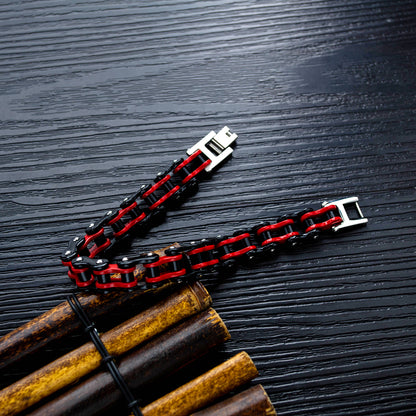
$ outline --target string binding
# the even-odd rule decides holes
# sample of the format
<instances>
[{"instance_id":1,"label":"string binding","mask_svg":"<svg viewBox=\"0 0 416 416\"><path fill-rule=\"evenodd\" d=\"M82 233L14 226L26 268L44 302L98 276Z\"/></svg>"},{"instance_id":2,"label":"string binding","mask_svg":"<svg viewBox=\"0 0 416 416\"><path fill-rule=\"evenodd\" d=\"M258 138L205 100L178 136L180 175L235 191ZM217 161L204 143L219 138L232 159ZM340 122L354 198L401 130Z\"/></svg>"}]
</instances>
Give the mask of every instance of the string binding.
<instances>
[{"instance_id":1,"label":"string binding","mask_svg":"<svg viewBox=\"0 0 416 416\"><path fill-rule=\"evenodd\" d=\"M121 374L114 360L114 357L110 355L100 337L97 329L94 323L90 319L76 296L72 294L67 297L67 301L71 308L85 328L83 329L90 337L96 348L102 357L102 361L106 366L118 388L119 388L127 403L127 407L131 410L134 416L144 416L139 407L139 400L135 399L125 380Z\"/></svg>"}]
</instances>

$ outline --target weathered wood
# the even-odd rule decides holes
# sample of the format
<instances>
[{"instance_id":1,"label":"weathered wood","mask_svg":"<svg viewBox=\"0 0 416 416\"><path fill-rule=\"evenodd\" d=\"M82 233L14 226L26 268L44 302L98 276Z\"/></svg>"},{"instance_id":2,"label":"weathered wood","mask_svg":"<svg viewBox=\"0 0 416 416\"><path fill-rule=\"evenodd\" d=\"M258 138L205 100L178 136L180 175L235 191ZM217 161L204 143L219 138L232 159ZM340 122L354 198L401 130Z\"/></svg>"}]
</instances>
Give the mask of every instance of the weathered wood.
<instances>
[{"instance_id":1,"label":"weathered wood","mask_svg":"<svg viewBox=\"0 0 416 416\"><path fill-rule=\"evenodd\" d=\"M131 319L103 334L101 338L110 355L119 356L184 319L193 315L210 306L211 299L208 293L200 283L196 282L191 285L187 285L177 292ZM101 362L101 356L93 344L89 342L20 380L12 385L0 391L0 400L1 404L0 411L1 416L14 415L62 388L76 381L97 368Z\"/></svg>"},{"instance_id":2,"label":"weathered wood","mask_svg":"<svg viewBox=\"0 0 416 416\"><path fill-rule=\"evenodd\" d=\"M277 414L271 402L269 397L264 389L261 385L256 385L246 390L203 410L192 413L192 416L275 416Z\"/></svg>"},{"instance_id":3,"label":"weathered wood","mask_svg":"<svg viewBox=\"0 0 416 416\"><path fill-rule=\"evenodd\" d=\"M30 354L40 350L50 343L67 335L82 326L67 302L63 302L49 311L30 321L6 335L0 338L0 369L8 366ZM77 296L81 304L90 317L96 318L132 302L136 302L145 295L148 291L137 291L130 292L124 291L112 292L105 294L96 293L96 294L79 293ZM140 281L144 276L144 267L140 265L136 268L135 275ZM159 255L164 249L155 250ZM162 286L159 290L158 291L164 290ZM175 243L171 245L179 246Z\"/></svg>"},{"instance_id":4,"label":"weathered wood","mask_svg":"<svg viewBox=\"0 0 416 416\"><path fill-rule=\"evenodd\" d=\"M166 395L146 406L142 410L143 416L186 416L200 408L204 407L237 388L247 383L258 375L257 370L253 362L246 352L241 352L223 363Z\"/></svg>"},{"instance_id":5,"label":"weathered wood","mask_svg":"<svg viewBox=\"0 0 416 416\"><path fill-rule=\"evenodd\" d=\"M229 339L229 332L219 316L212 308L193 317L156 338L122 359L118 365L120 372L137 398L140 399L141 388L168 375L204 354L213 347ZM67 392L31 413L30 416L68 416L72 415L83 416L90 416L99 414L111 407L118 406L122 409L124 404L122 395L115 385L110 374L104 371L97 374L81 383Z\"/></svg>"}]
</instances>

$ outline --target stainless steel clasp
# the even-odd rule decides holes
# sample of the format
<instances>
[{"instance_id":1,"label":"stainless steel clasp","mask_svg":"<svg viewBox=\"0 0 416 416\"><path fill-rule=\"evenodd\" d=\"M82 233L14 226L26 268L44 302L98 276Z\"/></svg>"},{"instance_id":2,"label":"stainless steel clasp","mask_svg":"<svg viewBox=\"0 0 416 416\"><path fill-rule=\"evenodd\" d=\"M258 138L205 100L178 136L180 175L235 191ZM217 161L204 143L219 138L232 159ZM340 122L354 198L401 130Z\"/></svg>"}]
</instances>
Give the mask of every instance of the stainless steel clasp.
<instances>
[{"instance_id":1,"label":"stainless steel clasp","mask_svg":"<svg viewBox=\"0 0 416 416\"><path fill-rule=\"evenodd\" d=\"M237 138L237 134L231 132L229 128L225 125L218 134L212 131L187 151L188 156L199 150L207 157L212 161L205 169L208 172L212 171L215 167L225 160L234 151L230 146L234 143Z\"/></svg>"},{"instance_id":2,"label":"stainless steel clasp","mask_svg":"<svg viewBox=\"0 0 416 416\"><path fill-rule=\"evenodd\" d=\"M366 224L368 221L368 219L364 217L358 204L358 197L350 197L347 198L330 202L325 202L321 205L324 207L331 205L335 205L336 206L343 221L338 225L332 227L332 230L336 232L343 229L357 226ZM351 218L353 216L356 218Z\"/></svg>"}]
</instances>

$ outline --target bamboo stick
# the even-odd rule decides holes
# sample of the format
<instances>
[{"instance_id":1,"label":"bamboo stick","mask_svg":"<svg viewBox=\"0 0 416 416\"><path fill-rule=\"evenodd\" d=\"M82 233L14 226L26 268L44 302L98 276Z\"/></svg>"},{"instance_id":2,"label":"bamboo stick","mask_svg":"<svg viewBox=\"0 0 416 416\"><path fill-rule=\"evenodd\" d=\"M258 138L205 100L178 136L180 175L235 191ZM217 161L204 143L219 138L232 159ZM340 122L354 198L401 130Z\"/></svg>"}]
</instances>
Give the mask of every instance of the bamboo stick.
<instances>
[{"instance_id":1,"label":"bamboo stick","mask_svg":"<svg viewBox=\"0 0 416 416\"><path fill-rule=\"evenodd\" d=\"M166 299L131 319L103 334L101 338L110 355L118 356L158 334L182 320L195 314L209 307L211 299L208 293L202 284L196 282L186 286ZM102 358L91 341L18 381L0 392L0 416L12 416L38 402L44 398L79 379L99 367Z\"/></svg>"},{"instance_id":2,"label":"bamboo stick","mask_svg":"<svg viewBox=\"0 0 416 416\"><path fill-rule=\"evenodd\" d=\"M202 410L192 414L191 416L276 416L277 414L264 388L260 385L256 385L240 393L235 395L228 399Z\"/></svg>"},{"instance_id":3,"label":"bamboo stick","mask_svg":"<svg viewBox=\"0 0 416 416\"><path fill-rule=\"evenodd\" d=\"M213 309L208 310L186 320L186 321L161 335L122 359L118 367L122 375L132 391L136 391L140 399L140 390L147 385L158 380L206 353L209 349L226 341L230 336L225 324ZM76 386L69 391L55 399L33 412L28 416L68 416L72 415L83 416L91 416L99 414L112 407L122 408L124 403L121 393L115 386L109 372L103 371Z\"/></svg>"},{"instance_id":4,"label":"bamboo stick","mask_svg":"<svg viewBox=\"0 0 416 416\"><path fill-rule=\"evenodd\" d=\"M61 338L73 332L81 327L80 323L67 302L64 302L11 332L0 339L0 369L11 365L26 356L34 353L40 350L53 341ZM145 295L148 291L137 291L125 292L119 291L106 294L93 294L79 293L78 298L83 307L91 318L96 318L105 314L129 302L136 301ZM135 275L139 280L143 278L144 274L144 269L141 264L136 268ZM161 255L164 249L159 249L155 252ZM180 246L176 242L173 246Z\"/></svg>"},{"instance_id":5,"label":"bamboo stick","mask_svg":"<svg viewBox=\"0 0 416 416\"><path fill-rule=\"evenodd\" d=\"M206 406L248 382L258 375L256 367L247 353L242 352L223 363L186 384L171 392L141 409L144 416L186 416L193 412Z\"/></svg>"}]
</instances>

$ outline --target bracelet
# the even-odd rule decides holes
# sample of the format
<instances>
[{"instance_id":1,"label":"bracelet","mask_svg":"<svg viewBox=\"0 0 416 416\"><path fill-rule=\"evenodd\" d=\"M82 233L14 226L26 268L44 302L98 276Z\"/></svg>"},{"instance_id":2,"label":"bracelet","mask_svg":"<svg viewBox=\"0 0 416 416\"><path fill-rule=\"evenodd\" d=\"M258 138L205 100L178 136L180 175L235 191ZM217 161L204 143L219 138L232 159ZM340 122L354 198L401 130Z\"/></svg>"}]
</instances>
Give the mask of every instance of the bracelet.
<instances>
[{"instance_id":1,"label":"bracelet","mask_svg":"<svg viewBox=\"0 0 416 416\"><path fill-rule=\"evenodd\" d=\"M156 287L170 281L180 281L195 277L214 276L226 272L233 272L240 264L253 262L276 255L283 248L289 248L316 241L326 233L334 233L368 223L358 204L358 197L352 197L324 203L320 209L307 208L299 212L283 216L272 222L264 222L249 228L236 231L230 236L218 236L166 249L163 256L151 252L132 257L125 256L114 259L112 264L106 257L122 240L132 236L133 231L142 235L152 226L159 222L169 208L178 206L184 199L197 191L199 181L204 178L205 174L224 161L233 151L230 146L238 137L225 126L218 134L211 132L195 145L187 151L188 158L177 161L163 174L158 174L153 185L142 186L139 192L123 200L119 209L108 211L103 218L87 227L85 238L76 237L70 241L67 249L61 256L62 263L69 268L68 274L78 288L92 288L106 290L117 288L128 289L138 288L145 289ZM139 265L143 265L145 272L144 278L137 278L136 270Z\"/></svg>"}]
</instances>

